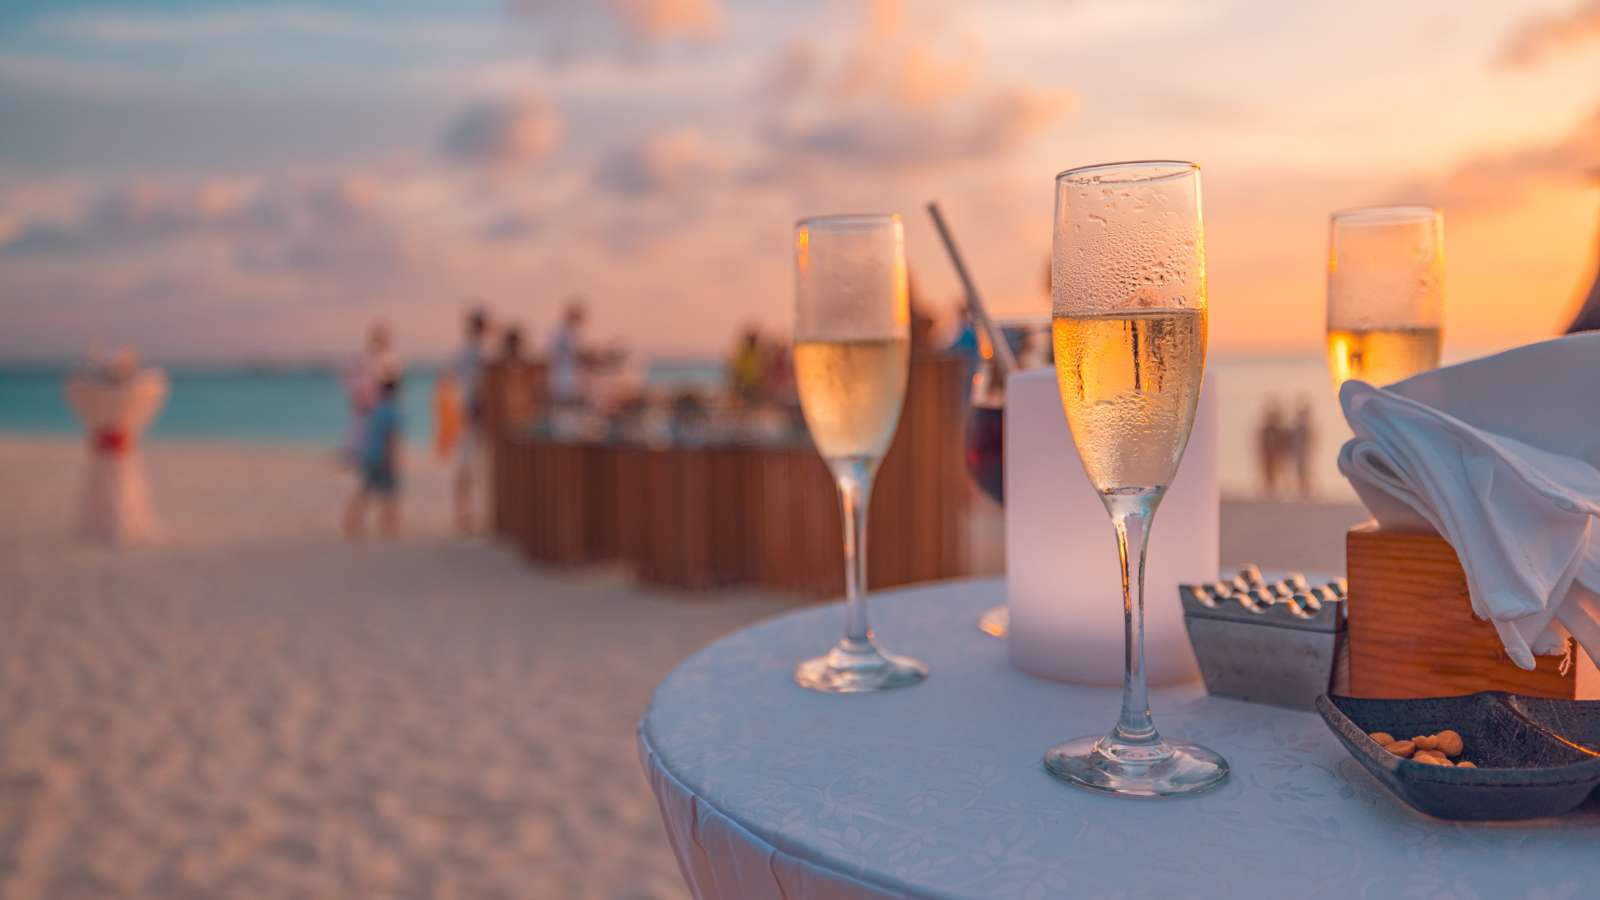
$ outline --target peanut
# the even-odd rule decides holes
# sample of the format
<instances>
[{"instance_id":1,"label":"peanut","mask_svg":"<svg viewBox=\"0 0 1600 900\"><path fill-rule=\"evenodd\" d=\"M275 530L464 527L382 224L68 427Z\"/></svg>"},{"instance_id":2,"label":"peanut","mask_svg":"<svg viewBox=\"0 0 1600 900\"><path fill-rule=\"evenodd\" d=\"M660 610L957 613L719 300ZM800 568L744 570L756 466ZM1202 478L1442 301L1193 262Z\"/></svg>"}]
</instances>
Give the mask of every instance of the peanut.
<instances>
[{"instance_id":1,"label":"peanut","mask_svg":"<svg viewBox=\"0 0 1600 900\"><path fill-rule=\"evenodd\" d=\"M1411 757L1416 749L1413 741L1396 741L1387 745L1385 748L1390 753L1403 758Z\"/></svg>"},{"instance_id":2,"label":"peanut","mask_svg":"<svg viewBox=\"0 0 1600 900\"><path fill-rule=\"evenodd\" d=\"M1444 730L1433 736L1438 750L1451 757L1459 756L1464 751L1464 744L1460 734L1453 730Z\"/></svg>"},{"instance_id":3,"label":"peanut","mask_svg":"<svg viewBox=\"0 0 1600 900\"><path fill-rule=\"evenodd\" d=\"M1370 739L1382 746L1386 747L1390 744L1395 743L1396 739L1390 734L1386 732L1377 731L1369 734Z\"/></svg>"},{"instance_id":4,"label":"peanut","mask_svg":"<svg viewBox=\"0 0 1600 900\"><path fill-rule=\"evenodd\" d=\"M1475 764L1470 761L1464 760L1456 764L1456 767L1465 768L1477 768Z\"/></svg>"},{"instance_id":5,"label":"peanut","mask_svg":"<svg viewBox=\"0 0 1600 900\"><path fill-rule=\"evenodd\" d=\"M1414 736L1412 740L1418 750L1433 750L1437 748L1436 736L1432 735L1426 736Z\"/></svg>"},{"instance_id":6,"label":"peanut","mask_svg":"<svg viewBox=\"0 0 1600 900\"><path fill-rule=\"evenodd\" d=\"M1417 752L1411 757L1412 761L1432 765L1449 767L1454 765L1447 758L1435 751L1429 750L1422 750Z\"/></svg>"}]
</instances>

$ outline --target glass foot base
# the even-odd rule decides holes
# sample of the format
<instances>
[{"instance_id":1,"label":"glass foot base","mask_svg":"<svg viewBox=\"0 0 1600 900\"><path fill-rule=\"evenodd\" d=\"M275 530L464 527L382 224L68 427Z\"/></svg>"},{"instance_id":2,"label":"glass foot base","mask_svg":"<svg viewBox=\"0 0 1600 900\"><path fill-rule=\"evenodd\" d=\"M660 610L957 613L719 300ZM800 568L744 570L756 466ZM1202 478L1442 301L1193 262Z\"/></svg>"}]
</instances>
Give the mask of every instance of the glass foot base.
<instances>
[{"instance_id":1,"label":"glass foot base","mask_svg":"<svg viewBox=\"0 0 1600 900\"><path fill-rule=\"evenodd\" d=\"M926 666L914 659L882 653L876 646L869 644L863 649L854 651L844 646L838 646L824 656L802 662L794 671L794 681L803 688L828 693L853 693L878 691L914 685L923 681L928 673Z\"/></svg>"},{"instance_id":2,"label":"glass foot base","mask_svg":"<svg viewBox=\"0 0 1600 900\"><path fill-rule=\"evenodd\" d=\"M978 623L979 630L986 634L997 637L1004 637L1008 633L1010 620L1008 605L999 605L986 610L981 616Z\"/></svg>"},{"instance_id":3,"label":"glass foot base","mask_svg":"<svg viewBox=\"0 0 1600 900\"><path fill-rule=\"evenodd\" d=\"M1052 774L1068 783L1103 792L1140 797L1171 796L1202 792L1220 784L1229 774L1229 766L1221 756L1201 746L1179 741L1166 741L1150 746L1119 745L1113 753L1106 750L1107 737L1083 737L1054 746L1044 754L1044 766Z\"/></svg>"}]
</instances>

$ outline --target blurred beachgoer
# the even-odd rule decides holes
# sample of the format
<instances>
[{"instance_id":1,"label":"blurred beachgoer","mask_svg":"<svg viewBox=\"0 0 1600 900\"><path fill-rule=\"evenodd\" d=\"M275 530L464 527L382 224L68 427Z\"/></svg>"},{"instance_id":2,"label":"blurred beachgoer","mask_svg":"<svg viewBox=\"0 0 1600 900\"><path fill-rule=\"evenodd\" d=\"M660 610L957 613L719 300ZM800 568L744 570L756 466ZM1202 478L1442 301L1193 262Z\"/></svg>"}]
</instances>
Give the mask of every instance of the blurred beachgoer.
<instances>
[{"instance_id":1,"label":"blurred beachgoer","mask_svg":"<svg viewBox=\"0 0 1600 900\"><path fill-rule=\"evenodd\" d=\"M1002 327L1007 333L1018 367L1023 369L1052 366L1053 362L1053 351L1051 346L1049 325L1047 321L1037 326L1030 323L1023 323L1008 328Z\"/></svg>"},{"instance_id":2,"label":"blurred beachgoer","mask_svg":"<svg viewBox=\"0 0 1600 900\"><path fill-rule=\"evenodd\" d=\"M1257 433L1257 454L1260 478L1266 496L1278 495L1281 471L1283 466L1286 446L1286 428L1284 412L1278 399L1274 397L1267 401Z\"/></svg>"},{"instance_id":3,"label":"blurred beachgoer","mask_svg":"<svg viewBox=\"0 0 1600 900\"><path fill-rule=\"evenodd\" d=\"M911 352L918 355L933 349L933 335L935 320L927 312L915 279L908 272L907 281L908 308L910 316L909 334Z\"/></svg>"},{"instance_id":4,"label":"blurred beachgoer","mask_svg":"<svg viewBox=\"0 0 1600 900\"><path fill-rule=\"evenodd\" d=\"M534 414L536 404L531 373L523 353L524 341L520 326L513 325L506 328L502 336L500 354L497 360L496 391L499 404L494 421L499 426L509 428L524 427Z\"/></svg>"},{"instance_id":5,"label":"blurred beachgoer","mask_svg":"<svg viewBox=\"0 0 1600 900\"><path fill-rule=\"evenodd\" d=\"M935 350L934 339L935 320L921 305L915 305L910 308L911 317L910 334L911 348L914 353L919 354Z\"/></svg>"},{"instance_id":6,"label":"blurred beachgoer","mask_svg":"<svg viewBox=\"0 0 1600 900\"><path fill-rule=\"evenodd\" d=\"M380 530L387 538L398 535L400 517L399 496L400 443L403 425L398 406L400 379L399 374L393 374L380 383L376 402L366 417L366 429L360 455L360 485L347 504L344 519L344 529L348 538L359 539L364 531L368 500L376 499L379 505Z\"/></svg>"},{"instance_id":7,"label":"blurred beachgoer","mask_svg":"<svg viewBox=\"0 0 1600 900\"><path fill-rule=\"evenodd\" d=\"M955 335L945 352L959 356L963 363L963 381L970 385L981 363L982 347L975 322L968 306L964 301L958 301L955 306L956 328ZM962 403L966 405L971 399L964 390Z\"/></svg>"},{"instance_id":8,"label":"blurred beachgoer","mask_svg":"<svg viewBox=\"0 0 1600 900\"><path fill-rule=\"evenodd\" d=\"M392 349L392 337L387 324L380 322L370 327L365 348L346 370L344 380L348 400L349 422L341 449L343 458L352 465L359 465L358 457L365 432L365 419L377 402L379 385L387 378L399 372L399 363Z\"/></svg>"},{"instance_id":9,"label":"blurred beachgoer","mask_svg":"<svg viewBox=\"0 0 1600 900\"><path fill-rule=\"evenodd\" d=\"M980 345L975 324L965 302L958 302L955 307L957 327L955 336L947 347L948 351L959 355L967 360L969 368L975 369L980 353Z\"/></svg>"},{"instance_id":10,"label":"blurred beachgoer","mask_svg":"<svg viewBox=\"0 0 1600 900\"><path fill-rule=\"evenodd\" d=\"M709 409L704 399L699 392L691 388L676 391L669 403L671 422L670 426L674 441L678 443L698 443L703 440L705 430L709 423Z\"/></svg>"},{"instance_id":11,"label":"blurred beachgoer","mask_svg":"<svg viewBox=\"0 0 1600 900\"><path fill-rule=\"evenodd\" d=\"M582 300L575 299L569 303L564 313L563 321L552 336L548 358L551 400L561 405L583 405L587 399L581 340L587 312Z\"/></svg>"},{"instance_id":12,"label":"blurred beachgoer","mask_svg":"<svg viewBox=\"0 0 1600 900\"><path fill-rule=\"evenodd\" d=\"M453 371L446 369L439 372L435 382L433 404L435 429L434 446L436 458L440 460L449 460L456 450L465 426L465 411L462 405L461 387Z\"/></svg>"},{"instance_id":13,"label":"blurred beachgoer","mask_svg":"<svg viewBox=\"0 0 1600 900\"><path fill-rule=\"evenodd\" d=\"M521 327L517 325L510 325L504 329L501 341L501 348L499 360L503 362L522 362L522 353L524 341Z\"/></svg>"},{"instance_id":14,"label":"blurred beachgoer","mask_svg":"<svg viewBox=\"0 0 1600 900\"><path fill-rule=\"evenodd\" d=\"M160 369L141 367L133 350L122 350L107 361L91 360L88 369L68 377L65 387L68 400L87 433L89 454L83 474L76 530L83 537L115 544L130 543L158 538L160 530L151 507L147 484L137 454L138 439L161 409L168 392L168 379Z\"/></svg>"},{"instance_id":15,"label":"blurred beachgoer","mask_svg":"<svg viewBox=\"0 0 1600 900\"><path fill-rule=\"evenodd\" d=\"M564 313L562 323L552 336L548 358L549 374L549 397L555 406L583 408L590 404L590 376L595 372L614 366L626 356L625 352L617 349L605 351L589 348L584 341L584 327L587 320L587 304L580 296L569 301Z\"/></svg>"},{"instance_id":16,"label":"blurred beachgoer","mask_svg":"<svg viewBox=\"0 0 1600 900\"><path fill-rule=\"evenodd\" d=\"M1297 402L1294 424L1287 434L1287 451L1294 461L1299 497L1304 500L1312 499L1314 491L1314 478L1311 460L1315 437L1315 432L1310 401L1303 396Z\"/></svg>"},{"instance_id":17,"label":"blurred beachgoer","mask_svg":"<svg viewBox=\"0 0 1600 900\"><path fill-rule=\"evenodd\" d=\"M763 355L764 379L768 398L779 403L798 403L794 380L794 374L791 350L787 342L772 341L767 344Z\"/></svg>"},{"instance_id":18,"label":"blurred beachgoer","mask_svg":"<svg viewBox=\"0 0 1600 900\"><path fill-rule=\"evenodd\" d=\"M767 374L765 350L759 329L752 326L745 330L729 363L729 383L734 395L745 404L753 404L762 400Z\"/></svg>"},{"instance_id":19,"label":"blurred beachgoer","mask_svg":"<svg viewBox=\"0 0 1600 900\"><path fill-rule=\"evenodd\" d=\"M476 527L473 511L473 497L482 465L485 419L484 379L486 362L484 345L489 328L489 320L486 310L475 308L468 312L465 321L464 343L454 365L454 374L458 386L463 424L456 444L454 486L454 507L457 529L464 533L471 533Z\"/></svg>"}]
</instances>

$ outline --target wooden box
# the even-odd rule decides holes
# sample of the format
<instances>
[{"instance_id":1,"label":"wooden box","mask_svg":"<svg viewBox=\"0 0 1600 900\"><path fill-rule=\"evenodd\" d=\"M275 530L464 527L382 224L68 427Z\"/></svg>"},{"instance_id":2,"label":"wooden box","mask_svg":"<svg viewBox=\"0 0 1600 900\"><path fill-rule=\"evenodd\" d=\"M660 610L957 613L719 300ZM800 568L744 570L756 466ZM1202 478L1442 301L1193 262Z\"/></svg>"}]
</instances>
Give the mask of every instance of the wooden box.
<instances>
[{"instance_id":1,"label":"wooden box","mask_svg":"<svg viewBox=\"0 0 1600 900\"><path fill-rule=\"evenodd\" d=\"M1452 547L1436 534L1383 531L1371 523L1354 528L1347 534L1349 691L1352 696L1370 698L1412 698L1459 695L1492 689L1537 696L1585 699L1600 698L1600 673L1582 650L1570 644L1567 657L1539 657L1535 671L1522 670L1509 659L1494 627L1473 614L1464 572Z\"/></svg>"}]
</instances>

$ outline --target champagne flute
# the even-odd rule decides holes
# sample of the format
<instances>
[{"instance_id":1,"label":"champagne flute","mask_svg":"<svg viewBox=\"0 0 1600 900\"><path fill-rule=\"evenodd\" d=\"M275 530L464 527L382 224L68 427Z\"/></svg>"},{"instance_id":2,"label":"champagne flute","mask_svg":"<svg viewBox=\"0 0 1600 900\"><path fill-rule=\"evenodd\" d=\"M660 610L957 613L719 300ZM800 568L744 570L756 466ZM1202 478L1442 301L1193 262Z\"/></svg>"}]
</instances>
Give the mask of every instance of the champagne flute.
<instances>
[{"instance_id":1,"label":"champagne flute","mask_svg":"<svg viewBox=\"0 0 1600 900\"><path fill-rule=\"evenodd\" d=\"M1443 301L1443 220L1441 212L1429 206L1386 206L1347 210L1331 215L1327 292L1327 334L1329 363L1336 390L1347 380L1356 379L1382 386L1439 366Z\"/></svg>"},{"instance_id":2,"label":"champagne flute","mask_svg":"<svg viewBox=\"0 0 1600 900\"><path fill-rule=\"evenodd\" d=\"M793 677L803 687L829 693L869 692L916 684L926 678L927 668L915 660L886 654L879 648L868 625L865 604L867 516L874 476L896 432L908 380L910 316L902 221L898 215L849 215L808 218L796 224L796 275L795 375L803 413L814 443L837 480L843 517L847 623L844 637L826 655L800 663Z\"/></svg>"},{"instance_id":3,"label":"champagne flute","mask_svg":"<svg viewBox=\"0 0 1600 900\"><path fill-rule=\"evenodd\" d=\"M1109 735L1080 738L1048 749L1043 762L1052 774L1080 786L1123 795L1158 796L1192 793L1217 785L1230 771L1222 756L1197 745L1164 739L1155 729L1148 705L1143 640L1145 554L1151 519L1176 472L1193 424L1207 349L1207 295L1198 167L1186 162L1140 161L1072 169L1057 176L1052 269L1052 309L1055 362L1063 405L1081 462L1112 519L1120 557L1125 628L1125 677L1120 718Z\"/></svg>"}]
</instances>

